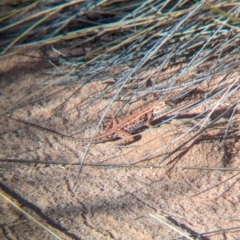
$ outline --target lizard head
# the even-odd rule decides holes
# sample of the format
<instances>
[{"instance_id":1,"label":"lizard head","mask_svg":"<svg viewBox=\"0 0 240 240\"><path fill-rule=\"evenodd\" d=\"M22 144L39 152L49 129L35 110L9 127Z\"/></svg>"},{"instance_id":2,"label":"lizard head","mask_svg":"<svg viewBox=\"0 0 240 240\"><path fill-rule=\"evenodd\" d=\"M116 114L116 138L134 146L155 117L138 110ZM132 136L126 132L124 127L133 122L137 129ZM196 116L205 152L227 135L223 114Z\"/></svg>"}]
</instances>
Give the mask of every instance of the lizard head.
<instances>
[{"instance_id":1,"label":"lizard head","mask_svg":"<svg viewBox=\"0 0 240 240\"><path fill-rule=\"evenodd\" d=\"M166 110L166 106L164 102L160 102L162 103L159 103L155 106L154 107L153 111L156 112L160 112L164 110L165 108Z\"/></svg>"},{"instance_id":2,"label":"lizard head","mask_svg":"<svg viewBox=\"0 0 240 240\"><path fill-rule=\"evenodd\" d=\"M154 105L153 112L153 119L157 118L159 115L167 111L169 108L170 107L166 106L164 102L162 102L158 103L155 107Z\"/></svg>"}]
</instances>

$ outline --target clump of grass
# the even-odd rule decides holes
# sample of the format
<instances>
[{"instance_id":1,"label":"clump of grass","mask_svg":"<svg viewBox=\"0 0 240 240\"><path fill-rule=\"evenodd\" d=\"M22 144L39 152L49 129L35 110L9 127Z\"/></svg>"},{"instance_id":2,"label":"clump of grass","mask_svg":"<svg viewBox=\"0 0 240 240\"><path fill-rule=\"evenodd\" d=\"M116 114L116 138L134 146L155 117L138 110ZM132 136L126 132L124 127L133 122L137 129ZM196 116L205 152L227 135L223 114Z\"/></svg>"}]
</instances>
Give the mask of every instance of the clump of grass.
<instances>
[{"instance_id":1,"label":"clump of grass","mask_svg":"<svg viewBox=\"0 0 240 240\"><path fill-rule=\"evenodd\" d=\"M228 139L235 139L238 135L238 129L239 47L239 6L238 2L208 1L106 1L102 1L34 1L14 2L9 0L0 4L4 7L0 19L2 25L0 32L4 38L0 45L2 57L12 54L22 53L26 50L33 50L45 47L49 53L55 53L55 57L44 57L55 68L49 75L57 77L57 81L51 80L44 83L44 87L16 104L13 109L21 107L40 92L53 85L64 86L68 89L75 85L76 88L65 101L61 103L61 108L67 105L69 99L77 95L85 84L95 81L107 83L107 87L84 101L81 106L81 110L85 109L101 99L106 98L111 99L107 108L103 111L97 129L114 102L123 102L122 107L146 99L154 95L156 100L171 100L179 106L168 121L179 118L191 116L195 123L187 132L173 141L181 143L169 156L177 152L186 144L202 135L207 129L219 127L219 123L222 118L229 119L224 123L220 123L223 127L218 132L218 139L224 143ZM195 130L199 131L189 141L181 142L185 135Z\"/></svg>"},{"instance_id":2,"label":"clump of grass","mask_svg":"<svg viewBox=\"0 0 240 240\"><path fill-rule=\"evenodd\" d=\"M19 129L25 131L25 136L31 136L31 129L39 129L63 138L63 134L51 120L60 117L67 125L65 135L80 137L84 128L83 119L91 123L83 112L94 106L96 115L100 114L100 118L93 122L97 132L107 116L118 116L121 111L127 116L125 109L137 103L156 101L172 101L176 106L160 124L180 119L184 120L184 124L190 124L188 130L172 138L154 152L147 153L140 159L133 159L130 165L114 165L118 167L142 167L171 168L193 145L203 141L219 141L223 152L222 165L209 168L204 165L201 169L239 171L239 169L225 167L231 162L234 145L239 139L239 69L240 64L239 45L240 36L239 31L239 1L178 1L170 0L138 1L116 0L84 1L80 0L60 1L21 1L5 0L0 3L0 56L2 61L9 56L19 54L32 56L32 52L40 49L45 54L42 59L53 68L44 72L47 79L37 83L26 90L19 99L0 111L2 126L9 129L12 122L19 124ZM33 105L47 99L55 100L60 91L67 97L59 99L58 107L52 111L52 116L44 122L34 118L28 121L26 106ZM0 161L45 164L68 164L73 160L79 161L78 153L75 154L76 158L65 162L46 159L29 160L17 159L15 152L10 154L6 153ZM98 91L93 91L87 96L81 93L84 86L97 81L104 86ZM72 99L80 97L79 102L71 110L67 109ZM173 229L190 238L196 235L184 232L171 223ZM17 119L14 114L19 108L27 119ZM73 112L79 117L76 121L69 121L69 115ZM81 160L81 167L90 150L90 143ZM194 166L177 166L176 169L200 169ZM14 134L14 130L7 130L1 135ZM19 146L22 152L31 151L26 147ZM158 159L157 164L152 164L151 159ZM6 148L18 149L9 144ZM103 107L98 102L108 102ZM40 148L42 143L34 138ZM110 166L101 164L96 167L108 167ZM171 146L171 151L165 152ZM51 124L52 128L45 127ZM48 140L46 145L52 143Z\"/></svg>"}]
</instances>

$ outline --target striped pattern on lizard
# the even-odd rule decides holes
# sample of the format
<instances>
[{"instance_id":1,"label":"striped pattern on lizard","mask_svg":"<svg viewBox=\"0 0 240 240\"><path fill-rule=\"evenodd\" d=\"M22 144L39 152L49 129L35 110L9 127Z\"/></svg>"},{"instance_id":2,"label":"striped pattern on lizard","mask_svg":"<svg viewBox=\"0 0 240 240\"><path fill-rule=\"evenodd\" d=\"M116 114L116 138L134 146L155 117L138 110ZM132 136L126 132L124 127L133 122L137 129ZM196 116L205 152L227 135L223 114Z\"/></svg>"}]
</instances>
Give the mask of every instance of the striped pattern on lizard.
<instances>
[{"instance_id":1,"label":"striped pattern on lizard","mask_svg":"<svg viewBox=\"0 0 240 240\"><path fill-rule=\"evenodd\" d=\"M143 126L153 127L152 126L152 121L153 121L163 116L167 111L171 107L167 106L164 102L158 102L151 106L146 107L146 108L141 110L140 112L134 113L126 118L124 120L119 122L118 120L114 118L107 126L104 131L103 133L98 134L92 138L82 138L66 137L74 140L89 141L92 139L93 144L94 143L101 143L109 141L120 138L123 139L119 141L118 140L117 145L125 145L134 142L134 136L130 133L132 133Z\"/></svg>"}]
</instances>

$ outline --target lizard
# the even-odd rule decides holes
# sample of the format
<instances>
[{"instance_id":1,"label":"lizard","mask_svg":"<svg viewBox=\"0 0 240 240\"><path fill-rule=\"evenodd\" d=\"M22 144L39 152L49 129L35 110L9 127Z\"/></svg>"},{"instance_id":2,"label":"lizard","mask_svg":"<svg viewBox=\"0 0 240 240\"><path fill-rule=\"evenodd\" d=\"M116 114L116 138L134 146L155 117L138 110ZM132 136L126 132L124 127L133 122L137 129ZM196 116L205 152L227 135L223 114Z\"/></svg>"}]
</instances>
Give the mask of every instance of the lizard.
<instances>
[{"instance_id":1,"label":"lizard","mask_svg":"<svg viewBox=\"0 0 240 240\"><path fill-rule=\"evenodd\" d=\"M90 141L90 140L94 143L102 143L116 139L120 138L123 140L118 141L117 145L125 145L134 142L134 137L132 133L143 126L152 127L152 121L157 119L164 115L171 107L162 102L158 102L150 106L149 106L139 112L132 114L120 122L114 117L109 123L105 129L103 133L98 134L92 138L77 138L66 136L64 136L73 140Z\"/></svg>"}]
</instances>

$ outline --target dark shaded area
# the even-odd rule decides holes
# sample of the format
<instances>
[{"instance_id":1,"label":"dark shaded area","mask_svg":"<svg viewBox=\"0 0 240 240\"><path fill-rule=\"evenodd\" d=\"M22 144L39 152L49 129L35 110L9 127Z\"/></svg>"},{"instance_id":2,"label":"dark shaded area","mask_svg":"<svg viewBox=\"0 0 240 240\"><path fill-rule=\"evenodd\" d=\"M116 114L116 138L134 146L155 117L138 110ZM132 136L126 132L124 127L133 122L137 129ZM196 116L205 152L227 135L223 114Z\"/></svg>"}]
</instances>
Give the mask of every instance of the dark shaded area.
<instances>
[{"instance_id":1,"label":"dark shaded area","mask_svg":"<svg viewBox=\"0 0 240 240\"><path fill-rule=\"evenodd\" d=\"M57 229L73 239L78 240L82 239L72 233L70 233L68 229L64 228L63 226L58 223L54 221L46 215L37 207L32 203L28 201L18 194L11 189L10 189L5 185L2 183L0 183L0 189L12 197L12 198L17 200L21 205L26 207L30 209L35 213L41 218L45 221L51 226Z\"/></svg>"}]
</instances>

